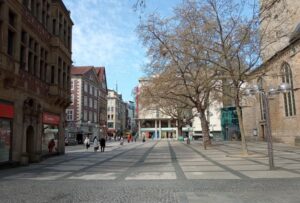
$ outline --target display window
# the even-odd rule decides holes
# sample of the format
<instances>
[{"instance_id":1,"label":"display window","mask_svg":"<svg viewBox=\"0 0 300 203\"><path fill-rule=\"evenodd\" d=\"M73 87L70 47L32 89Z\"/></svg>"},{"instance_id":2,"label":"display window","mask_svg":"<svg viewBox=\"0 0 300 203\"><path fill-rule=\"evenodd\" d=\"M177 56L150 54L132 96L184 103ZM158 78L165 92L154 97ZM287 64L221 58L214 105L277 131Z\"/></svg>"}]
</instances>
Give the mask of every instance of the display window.
<instances>
[{"instance_id":1,"label":"display window","mask_svg":"<svg viewBox=\"0 0 300 203\"><path fill-rule=\"evenodd\" d=\"M0 117L0 163L9 161L11 156L11 141L12 135L11 120L7 119L1 119Z\"/></svg>"},{"instance_id":2,"label":"display window","mask_svg":"<svg viewBox=\"0 0 300 203\"><path fill-rule=\"evenodd\" d=\"M42 150L43 154L48 154L57 153L58 151L58 145L59 131L59 127L60 117L57 115L45 112L43 114L43 124L42 143Z\"/></svg>"},{"instance_id":3,"label":"display window","mask_svg":"<svg viewBox=\"0 0 300 203\"><path fill-rule=\"evenodd\" d=\"M44 154L53 153L57 152L58 142L58 133L59 131L58 126L45 124L43 126L42 146L43 155Z\"/></svg>"}]
</instances>

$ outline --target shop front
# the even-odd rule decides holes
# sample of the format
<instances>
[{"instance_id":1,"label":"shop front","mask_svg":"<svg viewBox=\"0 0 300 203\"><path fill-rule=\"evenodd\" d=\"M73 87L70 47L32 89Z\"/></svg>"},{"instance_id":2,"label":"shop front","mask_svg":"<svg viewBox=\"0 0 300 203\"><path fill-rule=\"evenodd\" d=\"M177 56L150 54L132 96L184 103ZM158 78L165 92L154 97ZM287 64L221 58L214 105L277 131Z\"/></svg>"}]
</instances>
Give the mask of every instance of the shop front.
<instances>
[{"instance_id":1,"label":"shop front","mask_svg":"<svg viewBox=\"0 0 300 203\"><path fill-rule=\"evenodd\" d=\"M60 115L59 117L58 115L45 112L43 114L43 122L42 141L42 154L45 155L49 154L58 153L58 149L59 131Z\"/></svg>"},{"instance_id":2,"label":"shop front","mask_svg":"<svg viewBox=\"0 0 300 203\"><path fill-rule=\"evenodd\" d=\"M12 144L12 126L14 114L14 108L13 104L9 103L0 102L0 163L3 163L11 161Z\"/></svg>"}]
</instances>

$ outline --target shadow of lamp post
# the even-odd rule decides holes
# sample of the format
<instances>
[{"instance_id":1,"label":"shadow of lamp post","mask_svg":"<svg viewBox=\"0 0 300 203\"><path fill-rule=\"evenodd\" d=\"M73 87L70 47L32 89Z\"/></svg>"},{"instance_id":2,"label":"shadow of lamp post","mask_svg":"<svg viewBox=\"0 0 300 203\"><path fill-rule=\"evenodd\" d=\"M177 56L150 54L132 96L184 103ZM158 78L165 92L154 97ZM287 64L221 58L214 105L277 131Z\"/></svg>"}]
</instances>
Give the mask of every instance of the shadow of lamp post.
<instances>
[{"instance_id":1,"label":"shadow of lamp post","mask_svg":"<svg viewBox=\"0 0 300 203\"><path fill-rule=\"evenodd\" d=\"M270 96L275 95L281 93L285 93L290 92L291 88L290 84L286 83L281 83L277 88L273 87L270 87L268 91L266 91L261 87L257 85L253 85L246 89L245 92L245 96L249 96L257 94L261 95L262 99L263 108L262 108L266 117L265 119L266 121L265 133L267 136L268 149L269 167L270 171L275 169L274 163L273 152L273 146L272 135L270 118L269 97Z\"/></svg>"}]
</instances>

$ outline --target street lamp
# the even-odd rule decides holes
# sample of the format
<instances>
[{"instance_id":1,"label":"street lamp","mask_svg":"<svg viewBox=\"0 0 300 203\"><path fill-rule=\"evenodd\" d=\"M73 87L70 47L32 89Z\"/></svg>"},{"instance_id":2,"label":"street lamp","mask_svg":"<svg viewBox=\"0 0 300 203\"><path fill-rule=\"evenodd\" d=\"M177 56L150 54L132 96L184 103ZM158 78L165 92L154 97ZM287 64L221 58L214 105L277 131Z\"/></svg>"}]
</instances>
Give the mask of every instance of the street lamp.
<instances>
[{"instance_id":1,"label":"street lamp","mask_svg":"<svg viewBox=\"0 0 300 203\"><path fill-rule=\"evenodd\" d=\"M261 87L257 85L253 85L246 89L245 91L245 95L250 95L259 94L262 96L263 104L263 109L266 116L265 121L266 119L266 129L265 127L267 137L268 145L268 150L269 166L270 170L274 170L274 166L273 149L272 136L270 119L269 106L269 102L268 97L272 95L275 95L281 93L285 93L291 90L291 85L287 83L282 83L276 88L272 85L267 92Z\"/></svg>"}]
</instances>

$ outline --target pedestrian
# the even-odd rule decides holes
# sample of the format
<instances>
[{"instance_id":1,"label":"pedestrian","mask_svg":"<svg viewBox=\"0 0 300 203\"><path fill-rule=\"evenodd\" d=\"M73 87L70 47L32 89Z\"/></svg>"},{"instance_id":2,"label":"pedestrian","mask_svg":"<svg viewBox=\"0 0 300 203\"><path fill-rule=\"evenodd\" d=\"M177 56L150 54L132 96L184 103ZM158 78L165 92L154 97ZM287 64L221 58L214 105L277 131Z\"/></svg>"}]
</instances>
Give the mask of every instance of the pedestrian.
<instances>
[{"instance_id":1,"label":"pedestrian","mask_svg":"<svg viewBox=\"0 0 300 203\"><path fill-rule=\"evenodd\" d=\"M55 145L55 143L54 139L51 139L48 144L48 147L49 153L52 153L53 149Z\"/></svg>"},{"instance_id":2,"label":"pedestrian","mask_svg":"<svg viewBox=\"0 0 300 203\"><path fill-rule=\"evenodd\" d=\"M86 147L86 150L88 150L90 146L90 140L88 136L86 136L84 143Z\"/></svg>"},{"instance_id":3,"label":"pedestrian","mask_svg":"<svg viewBox=\"0 0 300 203\"><path fill-rule=\"evenodd\" d=\"M145 140L145 136L143 136L142 142L143 142L147 141Z\"/></svg>"},{"instance_id":4,"label":"pedestrian","mask_svg":"<svg viewBox=\"0 0 300 203\"><path fill-rule=\"evenodd\" d=\"M95 136L93 140L94 153L95 151L96 153L99 148L99 143L97 137Z\"/></svg>"},{"instance_id":5,"label":"pedestrian","mask_svg":"<svg viewBox=\"0 0 300 203\"><path fill-rule=\"evenodd\" d=\"M124 142L123 137L120 137L120 145L123 145Z\"/></svg>"},{"instance_id":6,"label":"pedestrian","mask_svg":"<svg viewBox=\"0 0 300 203\"><path fill-rule=\"evenodd\" d=\"M101 153L102 152L104 152L105 148L105 144L106 142L105 138L102 137L100 140Z\"/></svg>"},{"instance_id":7,"label":"pedestrian","mask_svg":"<svg viewBox=\"0 0 300 203\"><path fill-rule=\"evenodd\" d=\"M130 143L131 139L131 135L129 133L127 136L128 143Z\"/></svg>"}]
</instances>

